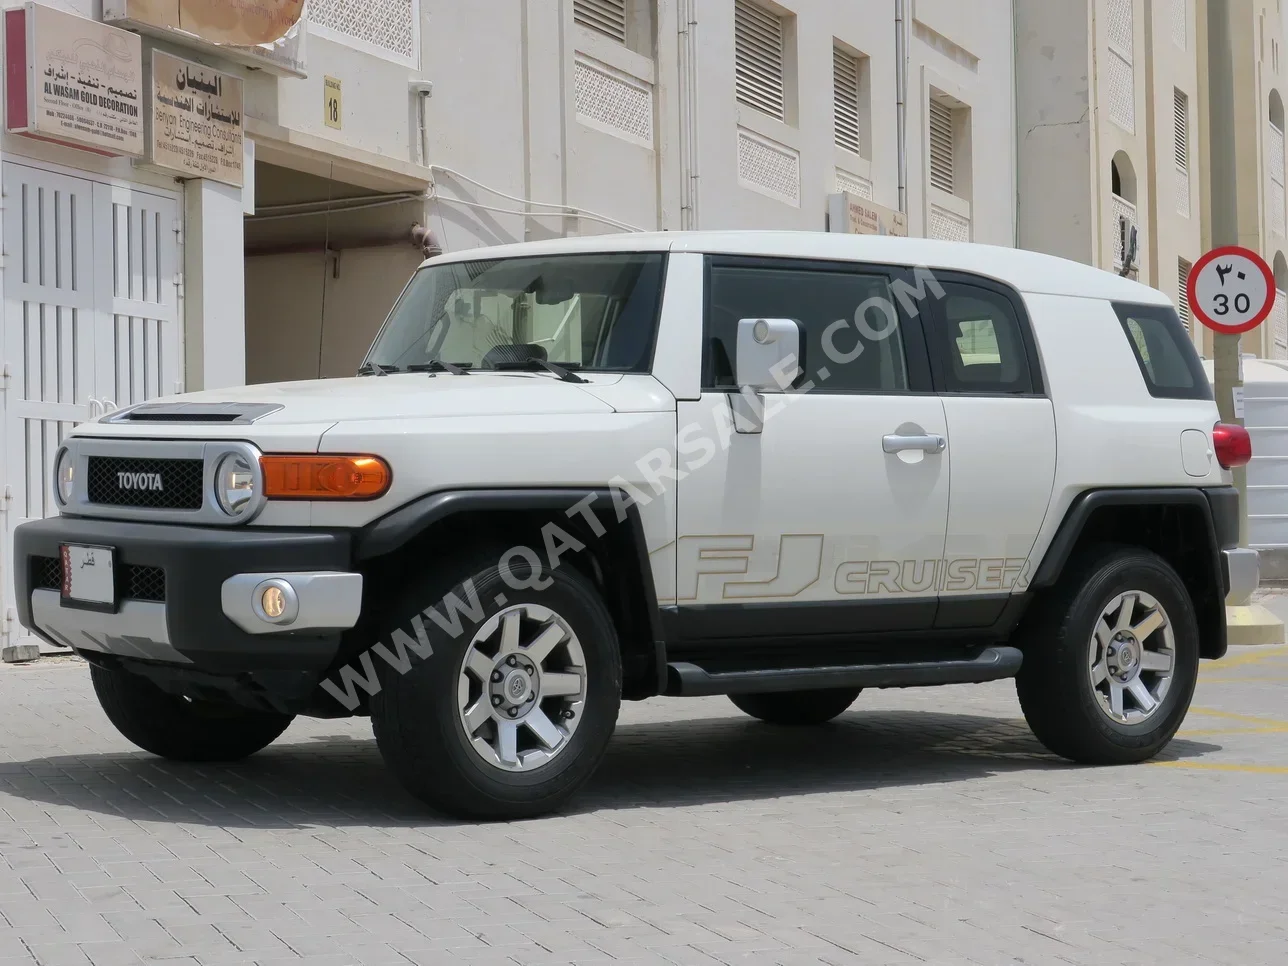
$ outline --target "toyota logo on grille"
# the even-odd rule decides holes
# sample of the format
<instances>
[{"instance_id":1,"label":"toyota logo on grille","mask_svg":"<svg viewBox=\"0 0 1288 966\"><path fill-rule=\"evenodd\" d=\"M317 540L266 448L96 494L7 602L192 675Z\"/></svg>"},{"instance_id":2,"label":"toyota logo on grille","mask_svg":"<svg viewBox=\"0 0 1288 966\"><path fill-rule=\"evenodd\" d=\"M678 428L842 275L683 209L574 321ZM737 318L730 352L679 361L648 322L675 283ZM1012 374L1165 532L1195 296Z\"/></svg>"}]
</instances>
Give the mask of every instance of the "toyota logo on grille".
<instances>
[{"instance_id":1,"label":"toyota logo on grille","mask_svg":"<svg viewBox=\"0 0 1288 966\"><path fill-rule=\"evenodd\" d=\"M124 472L117 472L117 484L119 489L129 491L151 491L164 492L164 485L160 473Z\"/></svg>"}]
</instances>

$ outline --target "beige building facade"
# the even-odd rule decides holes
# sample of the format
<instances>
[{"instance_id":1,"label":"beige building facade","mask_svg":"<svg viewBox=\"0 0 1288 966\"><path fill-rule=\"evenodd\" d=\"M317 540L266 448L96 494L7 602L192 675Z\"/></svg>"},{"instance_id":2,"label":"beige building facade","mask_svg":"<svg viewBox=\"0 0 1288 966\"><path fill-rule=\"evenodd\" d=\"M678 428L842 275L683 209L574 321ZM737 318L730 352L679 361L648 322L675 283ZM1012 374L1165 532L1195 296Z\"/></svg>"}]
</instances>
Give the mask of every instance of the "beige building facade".
<instances>
[{"instance_id":1,"label":"beige building facade","mask_svg":"<svg viewBox=\"0 0 1288 966\"><path fill-rule=\"evenodd\" d=\"M1038 0L1016 0L1019 246L1064 255L1113 271L1123 271L1171 295L1202 353L1211 354L1211 335L1193 319L1184 290L1189 268L1212 243L1207 158L1208 0L1097 0L1060 5ZM1230 0L1235 88L1240 243L1261 253L1275 268L1280 293L1272 319L1245 338L1245 351L1266 357L1288 358L1285 239L1283 0Z\"/></svg>"}]
</instances>

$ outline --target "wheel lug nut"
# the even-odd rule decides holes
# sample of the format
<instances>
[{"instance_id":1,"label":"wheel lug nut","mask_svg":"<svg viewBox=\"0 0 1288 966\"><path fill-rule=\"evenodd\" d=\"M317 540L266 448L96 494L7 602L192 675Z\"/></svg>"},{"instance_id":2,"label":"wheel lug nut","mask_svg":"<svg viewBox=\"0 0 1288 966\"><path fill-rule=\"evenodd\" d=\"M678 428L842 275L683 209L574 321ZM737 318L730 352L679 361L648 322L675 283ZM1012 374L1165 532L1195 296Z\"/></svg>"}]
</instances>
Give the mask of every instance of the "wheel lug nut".
<instances>
[{"instance_id":1,"label":"wheel lug nut","mask_svg":"<svg viewBox=\"0 0 1288 966\"><path fill-rule=\"evenodd\" d=\"M493 706L499 706L502 702L502 697L494 695L492 698L492 702Z\"/></svg>"},{"instance_id":2,"label":"wheel lug nut","mask_svg":"<svg viewBox=\"0 0 1288 966\"><path fill-rule=\"evenodd\" d=\"M512 667L516 666L518 660L514 656L510 656L507 660L507 664Z\"/></svg>"},{"instance_id":3,"label":"wheel lug nut","mask_svg":"<svg viewBox=\"0 0 1288 966\"><path fill-rule=\"evenodd\" d=\"M500 682L503 676L500 671L494 671L491 676L491 680L494 682Z\"/></svg>"},{"instance_id":4,"label":"wheel lug nut","mask_svg":"<svg viewBox=\"0 0 1288 966\"><path fill-rule=\"evenodd\" d=\"M509 716L513 718L517 716L518 709L512 708L508 712Z\"/></svg>"},{"instance_id":5,"label":"wheel lug nut","mask_svg":"<svg viewBox=\"0 0 1288 966\"><path fill-rule=\"evenodd\" d=\"M535 692L529 694L527 699L527 703L532 703L535 699Z\"/></svg>"}]
</instances>

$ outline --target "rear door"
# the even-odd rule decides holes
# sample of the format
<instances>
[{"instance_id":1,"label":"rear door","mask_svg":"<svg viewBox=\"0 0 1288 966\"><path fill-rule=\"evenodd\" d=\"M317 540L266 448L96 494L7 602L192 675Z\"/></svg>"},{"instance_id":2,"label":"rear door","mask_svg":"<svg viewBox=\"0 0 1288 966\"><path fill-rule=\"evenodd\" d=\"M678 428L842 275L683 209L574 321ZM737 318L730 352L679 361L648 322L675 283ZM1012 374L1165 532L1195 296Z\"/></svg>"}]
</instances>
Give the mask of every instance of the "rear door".
<instances>
[{"instance_id":1,"label":"rear door","mask_svg":"<svg viewBox=\"0 0 1288 966\"><path fill-rule=\"evenodd\" d=\"M1022 297L1007 285L968 274L938 272L922 299L935 388L943 402L952 451L951 480L945 550L946 568L935 626L943 628L987 627L1002 617L1009 595L1028 586L1027 560L1043 522L1054 485L1056 450L1054 409L1046 391L1033 332Z\"/></svg>"}]
</instances>

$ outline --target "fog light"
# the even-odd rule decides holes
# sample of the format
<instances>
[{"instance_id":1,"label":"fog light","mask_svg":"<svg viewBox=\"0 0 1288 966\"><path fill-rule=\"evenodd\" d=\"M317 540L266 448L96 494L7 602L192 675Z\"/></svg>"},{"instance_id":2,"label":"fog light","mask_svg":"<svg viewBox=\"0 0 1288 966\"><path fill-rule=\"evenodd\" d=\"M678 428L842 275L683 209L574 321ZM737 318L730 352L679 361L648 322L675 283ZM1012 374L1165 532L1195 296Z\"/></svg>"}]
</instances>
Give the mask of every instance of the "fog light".
<instances>
[{"instance_id":1,"label":"fog light","mask_svg":"<svg viewBox=\"0 0 1288 966\"><path fill-rule=\"evenodd\" d=\"M261 605L266 615L271 619L276 619L281 617L285 610L285 595L279 587L272 585L264 590L261 597Z\"/></svg>"},{"instance_id":2,"label":"fog light","mask_svg":"<svg viewBox=\"0 0 1288 966\"><path fill-rule=\"evenodd\" d=\"M287 625L293 622L298 615L298 598L294 589L288 581L278 578L272 578L258 585L252 593L252 605L257 617L269 623Z\"/></svg>"}]
</instances>

